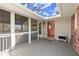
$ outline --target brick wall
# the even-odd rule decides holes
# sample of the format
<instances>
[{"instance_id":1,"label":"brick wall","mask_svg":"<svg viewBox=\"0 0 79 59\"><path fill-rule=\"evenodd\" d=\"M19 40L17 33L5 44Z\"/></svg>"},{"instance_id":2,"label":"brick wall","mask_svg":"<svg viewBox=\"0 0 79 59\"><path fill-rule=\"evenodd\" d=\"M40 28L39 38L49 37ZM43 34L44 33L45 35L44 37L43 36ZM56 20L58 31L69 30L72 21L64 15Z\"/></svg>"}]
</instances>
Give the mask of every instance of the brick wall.
<instances>
[{"instance_id":1,"label":"brick wall","mask_svg":"<svg viewBox=\"0 0 79 59\"><path fill-rule=\"evenodd\" d=\"M79 5L76 11L77 13L77 28L74 33L73 42L73 44L74 48L79 55Z\"/></svg>"},{"instance_id":2,"label":"brick wall","mask_svg":"<svg viewBox=\"0 0 79 59\"><path fill-rule=\"evenodd\" d=\"M73 39L75 28L75 23L74 14L71 18L71 39Z\"/></svg>"}]
</instances>

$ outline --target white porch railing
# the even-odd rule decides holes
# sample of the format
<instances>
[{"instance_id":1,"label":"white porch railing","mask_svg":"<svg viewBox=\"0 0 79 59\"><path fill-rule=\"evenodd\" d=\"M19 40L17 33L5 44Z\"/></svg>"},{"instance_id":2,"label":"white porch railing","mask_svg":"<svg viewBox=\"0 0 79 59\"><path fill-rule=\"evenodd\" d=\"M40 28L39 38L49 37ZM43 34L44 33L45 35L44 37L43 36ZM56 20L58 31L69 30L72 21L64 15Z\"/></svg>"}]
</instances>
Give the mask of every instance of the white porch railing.
<instances>
[{"instance_id":1,"label":"white porch railing","mask_svg":"<svg viewBox=\"0 0 79 59\"><path fill-rule=\"evenodd\" d=\"M16 39L16 45L18 45L21 41L25 41L26 42L27 41L28 43L29 39L28 41L29 37L29 32L22 32L18 33L15 33ZM31 34L34 33L38 33L38 31L32 31Z\"/></svg>"},{"instance_id":2,"label":"white porch railing","mask_svg":"<svg viewBox=\"0 0 79 59\"><path fill-rule=\"evenodd\" d=\"M20 33L15 33L16 39L16 45L18 45L23 39L24 38L21 39L22 36L25 35L29 34L29 32L18 32Z\"/></svg>"},{"instance_id":3,"label":"white porch railing","mask_svg":"<svg viewBox=\"0 0 79 59\"><path fill-rule=\"evenodd\" d=\"M5 51L10 49L11 47L11 34L0 34L0 51ZM15 33L16 39L15 43L16 41L16 45L24 39L27 40L28 43L29 35L28 37L29 33L30 32L21 32L19 33ZM38 31L32 31L31 34L34 33L38 33ZM22 36L23 36L23 37L22 38Z\"/></svg>"},{"instance_id":4,"label":"white porch railing","mask_svg":"<svg viewBox=\"0 0 79 59\"><path fill-rule=\"evenodd\" d=\"M5 51L9 49L10 49L11 45L11 38L10 34L0 34L0 51Z\"/></svg>"}]
</instances>

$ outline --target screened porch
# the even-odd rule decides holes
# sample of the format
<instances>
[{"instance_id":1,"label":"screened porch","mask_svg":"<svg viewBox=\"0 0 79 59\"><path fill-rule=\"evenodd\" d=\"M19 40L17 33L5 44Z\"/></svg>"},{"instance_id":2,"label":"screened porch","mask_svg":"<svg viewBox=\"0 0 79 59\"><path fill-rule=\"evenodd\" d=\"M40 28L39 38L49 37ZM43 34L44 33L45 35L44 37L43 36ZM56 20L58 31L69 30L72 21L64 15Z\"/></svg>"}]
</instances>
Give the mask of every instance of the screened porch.
<instances>
[{"instance_id":1,"label":"screened porch","mask_svg":"<svg viewBox=\"0 0 79 59\"><path fill-rule=\"evenodd\" d=\"M38 28L37 24L38 26L38 21L37 20L22 16L13 12L10 12L3 10L0 9L0 50L1 52L10 50L10 49L15 47L16 46L20 44L27 43L31 43L32 40L38 39Z\"/></svg>"}]
</instances>

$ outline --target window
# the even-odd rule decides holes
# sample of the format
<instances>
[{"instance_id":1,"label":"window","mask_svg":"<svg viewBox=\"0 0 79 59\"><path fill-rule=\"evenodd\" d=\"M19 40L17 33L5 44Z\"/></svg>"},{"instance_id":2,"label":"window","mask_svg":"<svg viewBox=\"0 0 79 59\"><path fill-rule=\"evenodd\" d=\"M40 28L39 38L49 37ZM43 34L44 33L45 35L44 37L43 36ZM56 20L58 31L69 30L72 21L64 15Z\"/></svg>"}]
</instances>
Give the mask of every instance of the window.
<instances>
[{"instance_id":1,"label":"window","mask_svg":"<svg viewBox=\"0 0 79 59\"><path fill-rule=\"evenodd\" d=\"M4 24L4 33L10 33L10 24Z\"/></svg>"},{"instance_id":2,"label":"window","mask_svg":"<svg viewBox=\"0 0 79 59\"><path fill-rule=\"evenodd\" d=\"M17 25L19 24L15 25L15 32L21 32L21 25Z\"/></svg>"},{"instance_id":3,"label":"window","mask_svg":"<svg viewBox=\"0 0 79 59\"><path fill-rule=\"evenodd\" d=\"M37 21L32 19L31 22L31 31L37 31Z\"/></svg>"},{"instance_id":4,"label":"window","mask_svg":"<svg viewBox=\"0 0 79 59\"><path fill-rule=\"evenodd\" d=\"M28 30L28 25L29 21L28 23L28 18L17 14L15 14L15 20L16 18L15 23L15 32L27 32Z\"/></svg>"},{"instance_id":5,"label":"window","mask_svg":"<svg viewBox=\"0 0 79 59\"><path fill-rule=\"evenodd\" d=\"M27 32L29 28L28 23L28 22L27 20L24 24L23 22L23 31Z\"/></svg>"},{"instance_id":6,"label":"window","mask_svg":"<svg viewBox=\"0 0 79 59\"><path fill-rule=\"evenodd\" d=\"M41 31L41 25L43 24L39 23L39 34L43 33Z\"/></svg>"}]
</instances>

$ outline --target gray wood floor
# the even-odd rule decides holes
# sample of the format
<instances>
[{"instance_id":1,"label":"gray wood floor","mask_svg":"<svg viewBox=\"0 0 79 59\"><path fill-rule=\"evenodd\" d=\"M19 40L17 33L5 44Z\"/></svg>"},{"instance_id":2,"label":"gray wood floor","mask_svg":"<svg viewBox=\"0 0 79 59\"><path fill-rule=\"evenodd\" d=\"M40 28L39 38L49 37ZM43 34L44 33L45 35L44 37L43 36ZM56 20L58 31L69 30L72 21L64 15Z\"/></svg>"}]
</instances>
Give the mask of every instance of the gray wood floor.
<instances>
[{"instance_id":1,"label":"gray wood floor","mask_svg":"<svg viewBox=\"0 0 79 59\"><path fill-rule=\"evenodd\" d=\"M8 51L9 55L14 56L77 56L77 55L72 46L72 45L64 42L60 42L55 40L51 41L45 40L40 39L42 40L36 40L32 41L32 43L30 45L27 43L22 44L17 46L12 50L9 52Z\"/></svg>"}]
</instances>

